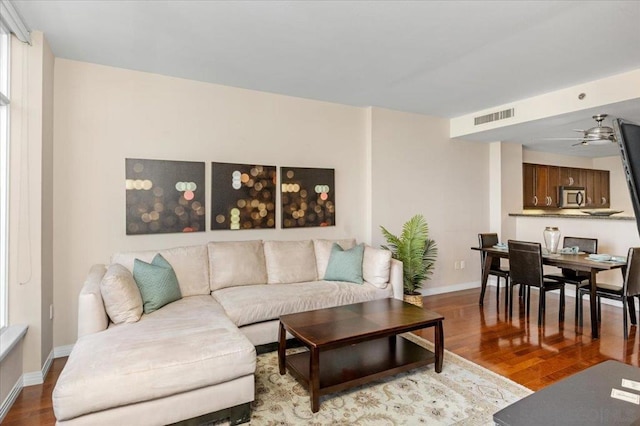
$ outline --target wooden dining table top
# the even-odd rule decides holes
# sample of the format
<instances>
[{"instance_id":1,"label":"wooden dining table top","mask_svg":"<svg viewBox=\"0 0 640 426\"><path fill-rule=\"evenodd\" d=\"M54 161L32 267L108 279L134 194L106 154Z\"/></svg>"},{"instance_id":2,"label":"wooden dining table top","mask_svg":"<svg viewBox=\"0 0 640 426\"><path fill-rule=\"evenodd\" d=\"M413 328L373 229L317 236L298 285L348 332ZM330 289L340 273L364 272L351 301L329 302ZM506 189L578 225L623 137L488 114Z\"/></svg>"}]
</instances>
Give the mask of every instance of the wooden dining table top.
<instances>
[{"instance_id":1,"label":"wooden dining table top","mask_svg":"<svg viewBox=\"0 0 640 426\"><path fill-rule=\"evenodd\" d=\"M543 263L547 265L583 271L589 271L593 269L600 270L608 270L620 268L626 265L626 260L622 261L600 261L589 259L587 253L573 254L567 254L558 253L554 254L543 254ZM483 251L502 258L509 258L508 248L488 247L484 248L476 247L470 247L474 250ZM612 256L618 259L626 259L622 256Z\"/></svg>"}]
</instances>

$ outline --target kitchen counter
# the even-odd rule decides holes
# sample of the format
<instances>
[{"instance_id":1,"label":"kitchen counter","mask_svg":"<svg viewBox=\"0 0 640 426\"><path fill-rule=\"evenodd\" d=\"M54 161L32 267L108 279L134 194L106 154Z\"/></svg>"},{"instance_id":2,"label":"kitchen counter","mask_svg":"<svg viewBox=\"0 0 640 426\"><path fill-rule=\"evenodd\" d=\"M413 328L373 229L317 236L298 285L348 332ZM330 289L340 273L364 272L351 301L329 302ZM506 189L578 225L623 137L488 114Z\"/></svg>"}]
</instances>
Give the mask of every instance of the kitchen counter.
<instances>
[{"instance_id":1,"label":"kitchen counter","mask_svg":"<svg viewBox=\"0 0 640 426\"><path fill-rule=\"evenodd\" d=\"M509 213L509 216L514 217L537 217L550 218L573 219L578 219L615 220L634 221L636 217L623 214L625 213L620 213L609 216L598 216L590 215L579 212L573 213L555 213L551 212L547 213Z\"/></svg>"}]
</instances>

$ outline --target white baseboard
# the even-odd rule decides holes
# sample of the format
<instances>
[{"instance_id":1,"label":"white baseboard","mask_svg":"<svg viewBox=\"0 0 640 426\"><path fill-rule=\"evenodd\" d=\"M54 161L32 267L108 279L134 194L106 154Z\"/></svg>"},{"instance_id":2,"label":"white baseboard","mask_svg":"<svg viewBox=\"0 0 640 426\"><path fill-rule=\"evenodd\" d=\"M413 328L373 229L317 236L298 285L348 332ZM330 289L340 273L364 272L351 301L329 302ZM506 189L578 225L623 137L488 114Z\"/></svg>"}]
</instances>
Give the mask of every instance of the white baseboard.
<instances>
[{"instance_id":1,"label":"white baseboard","mask_svg":"<svg viewBox=\"0 0 640 426\"><path fill-rule=\"evenodd\" d=\"M16 382L7 396L0 406L0 424L2 422L12 406L19 394L23 387L23 379L21 376Z\"/></svg>"},{"instance_id":2,"label":"white baseboard","mask_svg":"<svg viewBox=\"0 0 640 426\"><path fill-rule=\"evenodd\" d=\"M66 357L69 356L74 346L74 344L70 344L72 345L59 346L54 348L53 353L53 357L56 358Z\"/></svg>"},{"instance_id":3,"label":"white baseboard","mask_svg":"<svg viewBox=\"0 0 640 426\"><path fill-rule=\"evenodd\" d=\"M41 371L30 372L23 374L22 383L24 387L42 384L47 375L53 361L54 355L54 349L49 354L43 366Z\"/></svg>"},{"instance_id":4,"label":"white baseboard","mask_svg":"<svg viewBox=\"0 0 640 426\"><path fill-rule=\"evenodd\" d=\"M480 286L480 281L471 282L458 284L442 287L430 288L426 289L422 289L421 293L425 296L440 294L458 291L481 287Z\"/></svg>"}]
</instances>

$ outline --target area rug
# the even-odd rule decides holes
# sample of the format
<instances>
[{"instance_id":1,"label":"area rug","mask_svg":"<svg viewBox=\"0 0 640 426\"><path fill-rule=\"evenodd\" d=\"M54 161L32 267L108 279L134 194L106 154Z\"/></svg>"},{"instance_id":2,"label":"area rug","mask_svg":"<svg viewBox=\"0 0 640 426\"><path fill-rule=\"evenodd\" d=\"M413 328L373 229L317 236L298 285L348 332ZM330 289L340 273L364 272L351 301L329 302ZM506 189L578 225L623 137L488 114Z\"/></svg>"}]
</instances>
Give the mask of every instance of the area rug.
<instances>
[{"instance_id":1,"label":"area rug","mask_svg":"<svg viewBox=\"0 0 640 426\"><path fill-rule=\"evenodd\" d=\"M258 356L256 376L256 399L252 406L251 425L334 425L338 424L361 425L492 425L493 413L532 393L529 389L445 350L443 371L438 374L431 365L320 398L320 411L312 414L307 390L288 374L279 375L277 353L271 352ZM432 349L432 343L409 333L403 336L422 346ZM304 349L297 348L288 351L299 351Z\"/></svg>"}]
</instances>

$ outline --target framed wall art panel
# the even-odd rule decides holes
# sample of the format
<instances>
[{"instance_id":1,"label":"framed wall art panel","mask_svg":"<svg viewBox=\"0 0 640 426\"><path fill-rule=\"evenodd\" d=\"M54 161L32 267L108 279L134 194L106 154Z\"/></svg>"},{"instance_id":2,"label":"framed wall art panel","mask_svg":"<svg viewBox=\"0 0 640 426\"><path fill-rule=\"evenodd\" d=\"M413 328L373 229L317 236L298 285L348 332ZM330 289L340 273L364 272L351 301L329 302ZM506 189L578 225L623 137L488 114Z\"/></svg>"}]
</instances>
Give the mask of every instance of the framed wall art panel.
<instances>
[{"instance_id":1,"label":"framed wall art panel","mask_svg":"<svg viewBox=\"0 0 640 426\"><path fill-rule=\"evenodd\" d=\"M204 232L206 228L205 215L205 162L197 162L139 159L125 159L126 199L126 235L189 232Z\"/></svg>"},{"instance_id":2,"label":"framed wall art panel","mask_svg":"<svg viewBox=\"0 0 640 426\"><path fill-rule=\"evenodd\" d=\"M212 162L212 179L211 202L212 207L211 230L231 230L275 228L276 220L276 185L277 175L275 166Z\"/></svg>"},{"instance_id":3,"label":"framed wall art panel","mask_svg":"<svg viewBox=\"0 0 640 426\"><path fill-rule=\"evenodd\" d=\"M282 228L314 227L323 226L335 226L335 169L285 167L281 167Z\"/></svg>"}]
</instances>

